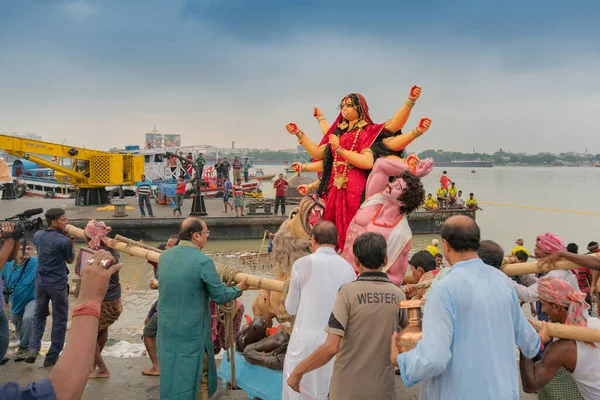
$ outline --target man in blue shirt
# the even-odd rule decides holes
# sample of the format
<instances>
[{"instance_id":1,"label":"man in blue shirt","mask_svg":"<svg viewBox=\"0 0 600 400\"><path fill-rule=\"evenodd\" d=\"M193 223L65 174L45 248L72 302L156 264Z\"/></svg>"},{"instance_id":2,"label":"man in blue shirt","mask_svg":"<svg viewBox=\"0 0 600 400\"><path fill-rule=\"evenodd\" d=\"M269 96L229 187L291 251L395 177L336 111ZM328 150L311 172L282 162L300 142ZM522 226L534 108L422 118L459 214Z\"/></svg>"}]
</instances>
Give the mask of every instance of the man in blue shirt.
<instances>
[{"instance_id":1,"label":"man in blue shirt","mask_svg":"<svg viewBox=\"0 0 600 400\"><path fill-rule=\"evenodd\" d=\"M49 311L49 301L53 306L51 346L44 361L44 367L55 365L63 348L65 339L68 317L68 291L67 287L69 270L66 263L71 263L75 260L73 237L69 238L65 231L68 221L64 210L60 208L52 208L46 212L45 217L48 225L46 229L36 232L33 239L38 255L38 266L36 278L36 303L33 327L29 345L29 351L25 359L25 363L34 363L39 353Z\"/></svg>"},{"instance_id":2,"label":"man in blue shirt","mask_svg":"<svg viewBox=\"0 0 600 400\"><path fill-rule=\"evenodd\" d=\"M35 311L36 298L35 285L35 280L38 262L37 258L31 256L32 244L25 239L21 239L18 253L17 254L17 260L6 263L1 275L9 294L11 309L11 320L15 326L17 335L20 340L19 348L14 359L16 361L23 361L28 350Z\"/></svg>"},{"instance_id":3,"label":"man in blue shirt","mask_svg":"<svg viewBox=\"0 0 600 400\"><path fill-rule=\"evenodd\" d=\"M480 230L474 220L465 216L455 216L446 220L441 230L442 244L445 257L452 266L446 277L431 288L424 310L423 336L414 350L399 355L395 343L397 332L392 337L392 363L399 366L401 376L407 387L430 378L425 390L424 399L458 399L462 400L479 399L493 400L520 399L520 389L515 350L517 345L525 357L533 358L541 348L540 337L524 316L515 292L510 282L502 272L483 263L477 254L480 243Z\"/></svg>"},{"instance_id":4,"label":"man in blue shirt","mask_svg":"<svg viewBox=\"0 0 600 400\"><path fill-rule=\"evenodd\" d=\"M138 202L142 218L145 217L144 203L148 210L150 217L154 217L154 216L150 200L153 196L153 192L151 186L152 182L147 179L145 175L141 175L141 180L136 183L136 195L138 198Z\"/></svg>"},{"instance_id":5,"label":"man in blue shirt","mask_svg":"<svg viewBox=\"0 0 600 400\"><path fill-rule=\"evenodd\" d=\"M249 158L245 158L244 161L243 165L243 169L244 179L246 183L249 181L249 169L251 168L251 164L248 159Z\"/></svg>"}]
</instances>

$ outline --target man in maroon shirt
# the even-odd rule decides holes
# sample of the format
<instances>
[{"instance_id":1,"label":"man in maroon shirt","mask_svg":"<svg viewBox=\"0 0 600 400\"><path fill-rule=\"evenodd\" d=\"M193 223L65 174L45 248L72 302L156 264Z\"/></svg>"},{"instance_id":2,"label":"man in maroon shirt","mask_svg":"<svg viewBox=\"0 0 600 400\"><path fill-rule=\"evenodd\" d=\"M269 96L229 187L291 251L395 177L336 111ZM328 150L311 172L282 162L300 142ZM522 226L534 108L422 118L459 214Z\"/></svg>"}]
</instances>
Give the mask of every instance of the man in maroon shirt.
<instances>
[{"instance_id":1,"label":"man in maroon shirt","mask_svg":"<svg viewBox=\"0 0 600 400\"><path fill-rule=\"evenodd\" d=\"M282 215L285 215L285 200L286 192L290 184L284 179L283 174L279 174L278 179L274 183L273 187L276 188L275 207L274 214L277 215L279 206L281 204Z\"/></svg>"}]
</instances>

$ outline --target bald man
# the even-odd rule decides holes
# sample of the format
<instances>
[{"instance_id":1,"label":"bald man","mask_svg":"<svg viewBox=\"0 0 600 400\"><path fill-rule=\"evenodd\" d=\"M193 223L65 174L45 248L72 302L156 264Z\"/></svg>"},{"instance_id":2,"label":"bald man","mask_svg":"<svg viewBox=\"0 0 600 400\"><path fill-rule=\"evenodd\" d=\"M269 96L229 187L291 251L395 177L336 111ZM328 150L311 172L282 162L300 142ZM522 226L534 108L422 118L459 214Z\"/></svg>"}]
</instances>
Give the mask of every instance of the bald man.
<instances>
[{"instance_id":1,"label":"bald man","mask_svg":"<svg viewBox=\"0 0 600 400\"><path fill-rule=\"evenodd\" d=\"M443 255L452 266L446 277L430 289L424 311L423 336L416 348L400 355L395 343L397 333L392 336L392 363L399 366L401 377L406 385L410 386L429 379L424 395L424 399L519 399L520 389L514 349L517 345L525 357L533 358L541 348L540 337L526 319L521 310L519 302L510 282L502 272L484 263L477 254L480 244L480 230L474 220L465 216L454 216L445 221L441 229Z\"/></svg>"},{"instance_id":2,"label":"bald man","mask_svg":"<svg viewBox=\"0 0 600 400\"><path fill-rule=\"evenodd\" d=\"M216 369L211 328L212 321L209 303L210 298L217 304L224 304L240 296L247 287L245 280L235 287L226 287L219 276L212 260L202 252L210 232L202 219L195 217L184 219L179 235L180 241L178 245L162 253L158 265L160 279L158 308L160 315L158 322L158 330L160 337L158 349L160 373L161 399L180 399L184 398L206 400L214 393L217 387Z\"/></svg>"}]
</instances>

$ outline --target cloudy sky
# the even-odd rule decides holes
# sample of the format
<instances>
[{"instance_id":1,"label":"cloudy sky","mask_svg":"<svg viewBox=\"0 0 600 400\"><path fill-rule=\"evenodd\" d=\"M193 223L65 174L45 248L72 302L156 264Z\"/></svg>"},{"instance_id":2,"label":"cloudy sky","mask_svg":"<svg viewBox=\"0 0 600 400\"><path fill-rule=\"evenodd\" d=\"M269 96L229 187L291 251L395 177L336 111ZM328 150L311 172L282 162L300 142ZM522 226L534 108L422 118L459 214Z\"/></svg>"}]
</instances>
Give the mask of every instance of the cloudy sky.
<instances>
[{"instance_id":1,"label":"cloudy sky","mask_svg":"<svg viewBox=\"0 0 600 400\"><path fill-rule=\"evenodd\" d=\"M412 84L423 86L423 93L406 128L412 128L423 115L433 118L432 129L410 148L412 152L431 148L470 152L474 145L477 151L585 151L600 153L600 23L600 2L593 0L570 2L550 0L424 0L418 1L256 0L0 0L0 132L37 132L47 140L98 148L143 143L143 135L155 125L160 132L181 134L184 144L207 144L259 148L293 148L296 142L283 128L288 121L295 121L314 139L320 134L311 109L317 104L333 122L340 99L349 92L360 92L368 99L373 119L383 123L404 101Z\"/></svg>"}]
</instances>

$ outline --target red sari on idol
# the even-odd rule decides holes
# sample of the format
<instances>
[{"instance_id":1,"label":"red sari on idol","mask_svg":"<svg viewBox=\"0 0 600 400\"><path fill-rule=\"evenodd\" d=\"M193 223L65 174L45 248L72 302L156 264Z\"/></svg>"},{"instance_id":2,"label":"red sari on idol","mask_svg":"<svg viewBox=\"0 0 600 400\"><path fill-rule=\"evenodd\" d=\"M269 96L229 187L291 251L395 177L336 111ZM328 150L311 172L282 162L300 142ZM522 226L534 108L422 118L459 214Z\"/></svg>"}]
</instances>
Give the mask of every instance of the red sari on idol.
<instances>
[{"instance_id":1,"label":"red sari on idol","mask_svg":"<svg viewBox=\"0 0 600 400\"><path fill-rule=\"evenodd\" d=\"M361 169L354 166L330 149L333 159L333 169L327 186L327 190L325 194L326 200L324 219L332 222L336 225L338 232L338 249L343 250L346 237L346 232L350 223L359 209L367 178L367 170ZM375 124L370 118L366 101L362 95L355 93L359 99L362 113L361 119L356 124L353 130L342 134L339 138L341 147L347 151L353 151L362 154L370 148L384 128L385 124ZM337 118L321 141L320 146L328 145L328 136L333 133L339 125L348 124L342 118L341 111Z\"/></svg>"}]
</instances>

